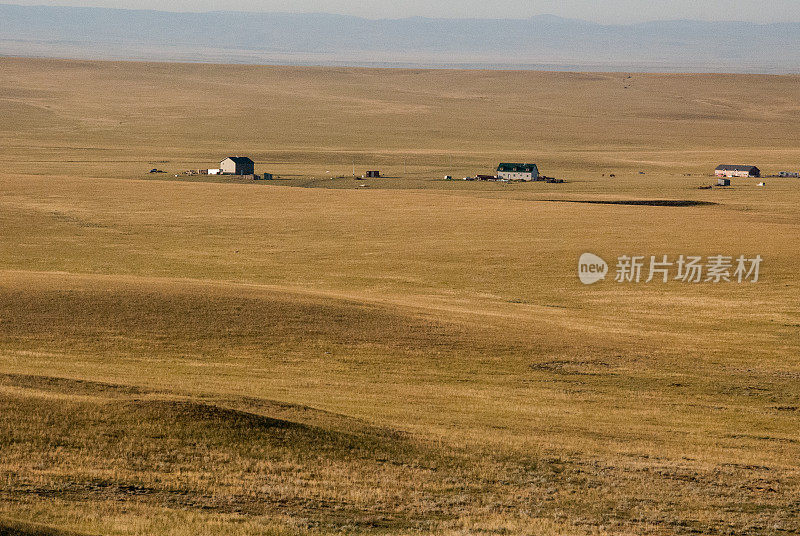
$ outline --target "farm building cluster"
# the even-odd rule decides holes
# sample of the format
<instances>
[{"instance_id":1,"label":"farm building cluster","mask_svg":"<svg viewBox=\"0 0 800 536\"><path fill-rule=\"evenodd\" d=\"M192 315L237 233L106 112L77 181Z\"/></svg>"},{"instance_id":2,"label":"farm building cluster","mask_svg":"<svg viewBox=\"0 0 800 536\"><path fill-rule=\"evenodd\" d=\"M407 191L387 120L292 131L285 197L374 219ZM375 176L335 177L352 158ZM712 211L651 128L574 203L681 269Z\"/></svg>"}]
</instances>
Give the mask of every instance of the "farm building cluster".
<instances>
[{"instance_id":1,"label":"farm building cluster","mask_svg":"<svg viewBox=\"0 0 800 536\"><path fill-rule=\"evenodd\" d=\"M564 183L564 179L558 179L541 175L537 164L523 163L501 163L497 166L495 175L483 175L479 174L473 177L464 177L464 181L528 182ZM238 156L230 156L220 162L219 168L190 170L183 172L187 175L227 175L254 180L262 179L270 181L274 177L272 173L255 174L255 162L250 157ZM729 165L725 164L717 167L714 173L718 179L717 186L731 186L731 178L760 178L763 174L758 167L750 165ZM800 172L781 171L778 175L769 175L774 177L787 178L800 178ZM381 172L377 170L369 170L360 178L382 178ZM154 168L149 173L164 173L164 171ZM452 180L452 176L447 175L444 180ZM357 178L354 169L353 177ZM708 186L702 188L712 188Z\"/></svg>"},{"instance_id":2,"label":"farm building cluster","mask_svg":"<svg viewBox=\"0 0 800 536\"><path fill-rule=\"evenodd\" d=\"M226 158L220 162L220 168L189 170L184 172L185 175L229 175L256 180L260 179L269 180L273 179L272 173L255 174L255 164L253 160L248 157L236 156L232 156Z\"/></svg>"},{"instance_id":3,"label":"farm building cluster","mask_svg":"<svg viewBox=\"0 0 800 536\"><path fill-rule=\"evenodd\" d=\"M731 186L731 178L762 178L762 172L758 167L749 165L720 165L715 170L715 175L718 179L717 186ZM776 175L769 175L773 177L784 178L800 178L800 172L781 171ZM758 186L765 186L765 182L760 182Z\"/></svg>"},{"instance_id":4,"label":"farm building cluster","mask_svg":"<svg viewBox=\"0 0 800 536\"><path fill-rule=\"evenodd\" d=\"M465 177L464 180L471 181L488 181L511 182L536 182L563 183L564 179L556 179L551 177L547 177L540 174L537 164L517 163L500 163L497 168L495 175L477 175L474 177Z\"/></svg>"}]
</instances>

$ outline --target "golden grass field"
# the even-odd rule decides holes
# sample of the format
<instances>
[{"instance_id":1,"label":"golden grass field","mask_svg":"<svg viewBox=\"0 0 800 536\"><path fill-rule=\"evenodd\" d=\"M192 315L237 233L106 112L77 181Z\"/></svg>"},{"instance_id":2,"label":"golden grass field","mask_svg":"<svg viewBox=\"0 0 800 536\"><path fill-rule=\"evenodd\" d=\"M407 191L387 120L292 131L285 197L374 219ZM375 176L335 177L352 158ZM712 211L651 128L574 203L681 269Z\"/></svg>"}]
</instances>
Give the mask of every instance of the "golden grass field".
<instances>
[{"instance_id":1,"label":"golden grass field","mask_svg":"<svg viewBox=\"0 0 800 536\"><path fill-rule=\"evenodd\" d=\"M0 67L0 535L302 535L307 534L800 535L800 179L734 179L732 189L699 190L719 163L756 164L768 175L800 168L800 77L389 70L86 62L3 58ZM611 261L621 254L764 256L760 283L603 283L587 288L577 280L577 257L589 250ZM446 182L441 177L492 173L499 161L536 161L544 174L567 179L566 184ZM218 177L177 177L183 170L213 167L230 154L248 155L277 179L255 183ZM572 203L564 201L690 200L709 203L688 207ZM352 180L353 165L358 173L380 168L386 179Z\"/></svg>"}]
</instances>

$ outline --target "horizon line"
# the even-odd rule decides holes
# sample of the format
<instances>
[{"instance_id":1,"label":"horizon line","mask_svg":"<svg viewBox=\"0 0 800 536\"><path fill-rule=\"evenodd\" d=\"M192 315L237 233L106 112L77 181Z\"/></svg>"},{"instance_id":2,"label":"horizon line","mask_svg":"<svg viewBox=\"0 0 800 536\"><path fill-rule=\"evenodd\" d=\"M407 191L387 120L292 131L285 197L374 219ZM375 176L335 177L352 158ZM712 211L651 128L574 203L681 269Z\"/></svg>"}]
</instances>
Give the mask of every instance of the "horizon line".
<instances>
[{"instance_id":1,"label":"horizon line","mask_svg":"<svg viewBox=\"0 0 800 536\"><path fill-rule=\"evenodd\" d=\"M319 11L263 11L241 10L188 10L178 11L161 9L94 6L23 4L0 2L0 6L8 6L24 8L86 9L127 12L143 12L173 14L214 14L218 13L235 14L282 15L322 15L344 17L354 19L372 21L397 21L417 19L439 21L526 21L548 17L565 21L570 21L605 27L616 26L624 27L659 23L692 22L711 24L750 24L761 26L800 24L800 19L785 21L761 22L734 19L728 20L714 20L694 18L674 18L652 19L635 22L624 22L606 23L571 17L565 17L549 13L544 13L523 17L499 17L495 18L479 17L441 17L418 15L403 17L369 17L343 13Z\"/></svg>"}]
</instances>

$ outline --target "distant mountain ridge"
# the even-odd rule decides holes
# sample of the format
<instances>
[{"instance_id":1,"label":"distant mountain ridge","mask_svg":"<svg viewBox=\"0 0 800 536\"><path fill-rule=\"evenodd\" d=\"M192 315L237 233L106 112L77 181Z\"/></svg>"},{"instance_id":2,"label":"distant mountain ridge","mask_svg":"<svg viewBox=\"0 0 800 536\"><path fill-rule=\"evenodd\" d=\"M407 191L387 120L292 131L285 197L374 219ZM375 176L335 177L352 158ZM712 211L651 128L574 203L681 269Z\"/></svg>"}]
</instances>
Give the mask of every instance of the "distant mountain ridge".
<instances>
[{"instance_id":1,"label":"distant mountain ridge","mask_svg":"<svg viewBox=\"0 0 800 536\"><path fill-rule=\"evenodd\" d=\"M605 25L548 15L522 19L436 19L419 17L375 20L343 15L228 12L185 13L81 7L22 6L0 4L0 55L47 56L106 59L137 59L171 61L214 61L244 63L440 66L496 68L551 68L587 70L685 71L787 73L800 73L800 23L758 24L743 22L663 21L626 25Z\"/></svg>"}]
</instances>

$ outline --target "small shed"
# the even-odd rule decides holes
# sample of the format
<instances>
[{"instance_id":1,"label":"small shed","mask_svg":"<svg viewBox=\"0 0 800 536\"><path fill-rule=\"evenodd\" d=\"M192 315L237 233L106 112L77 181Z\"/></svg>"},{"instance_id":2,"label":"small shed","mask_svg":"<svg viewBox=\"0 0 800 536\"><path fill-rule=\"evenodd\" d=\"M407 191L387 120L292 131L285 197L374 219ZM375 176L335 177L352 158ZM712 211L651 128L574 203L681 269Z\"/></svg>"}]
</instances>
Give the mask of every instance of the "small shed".
<instances>
[{"instance_id":1,"label":"small shed","mask_svg":"<svg viewBox=\"0 0 800 536\"><path fill-rule=\"evenodd\" d=\"M264 173L263 176L263 180L273 180L273 174L271 173Z\"/></svg>"},{"instance_id":2,"label":"small shed","mask_svg":"<svg viewBox=\"0 0 800 536\"><path fill-rule=\"evenodd\" d=\"M249 157L232 156L227 158L220 163L221 174L244 175L254 175L254 163Z\"/></svg>"},{"instance_id":3,"label":"small shed","mask_svg":"<svg viewBox=\"0 0 800 536\"><path fill-rule=\"evenodd\" d=\"M726 178L719 178L718 181L717 185L720 186L730 186L731 183L730 179Z\"/></svg>"},{"instance_id":4,"label":"small shed","mask_svg":"<svg viewBox=\"0 0 800 536\"><path fill-rule=\"evenodd\" d=\"M380 178L380 172L377 170L373 170L371 171L367 171L366 173L366 177L369 178Z\"/></svg>"}]
</instances>

